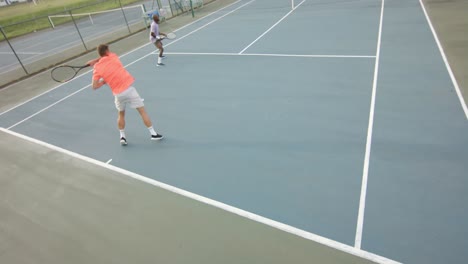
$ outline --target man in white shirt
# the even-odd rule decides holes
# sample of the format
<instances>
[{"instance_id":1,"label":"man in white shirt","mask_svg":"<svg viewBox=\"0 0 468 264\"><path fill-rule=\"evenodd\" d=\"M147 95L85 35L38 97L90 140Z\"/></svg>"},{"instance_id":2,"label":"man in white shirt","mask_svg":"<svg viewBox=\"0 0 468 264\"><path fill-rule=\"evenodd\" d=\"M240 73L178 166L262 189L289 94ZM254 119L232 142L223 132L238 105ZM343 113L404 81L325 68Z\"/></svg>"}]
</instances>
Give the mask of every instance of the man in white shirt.
<instances>
[{"instance_id":1,"label":"man in white shirt","mask_svg":"<svg viewBox=\"0 0 468 264\"><path fill-rule=\"evenodd\" d=\"M162 38L168 35L159 31L159 16L156 14L153 15L153 20L151 24L150 31L150 40L156 47L159 51L158 59L157 61L157 65L160 66L165 65L162 63L162 59L166 56L163 55L164 50L162 42Z\"/></svg>"}]
</instances>

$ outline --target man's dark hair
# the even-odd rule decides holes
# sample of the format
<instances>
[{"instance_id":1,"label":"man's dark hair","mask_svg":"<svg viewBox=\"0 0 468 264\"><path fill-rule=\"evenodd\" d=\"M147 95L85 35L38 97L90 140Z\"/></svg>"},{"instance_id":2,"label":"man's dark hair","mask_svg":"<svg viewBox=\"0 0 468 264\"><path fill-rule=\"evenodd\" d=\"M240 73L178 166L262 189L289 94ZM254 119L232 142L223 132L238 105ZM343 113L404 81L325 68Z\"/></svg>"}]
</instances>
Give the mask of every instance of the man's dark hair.
<instances>
[{"instance_id":1,"label":"man's dark hair","mask_svg":"<svg viewBox=\"0 0 468 264\"><path fill-rule=\"evenodd\" d=\"M108 45L104 44L100 44L97 49L98 51L98 53L101 57L107 54L105 53L109 50Z\"/></svg>"}]
</instances>

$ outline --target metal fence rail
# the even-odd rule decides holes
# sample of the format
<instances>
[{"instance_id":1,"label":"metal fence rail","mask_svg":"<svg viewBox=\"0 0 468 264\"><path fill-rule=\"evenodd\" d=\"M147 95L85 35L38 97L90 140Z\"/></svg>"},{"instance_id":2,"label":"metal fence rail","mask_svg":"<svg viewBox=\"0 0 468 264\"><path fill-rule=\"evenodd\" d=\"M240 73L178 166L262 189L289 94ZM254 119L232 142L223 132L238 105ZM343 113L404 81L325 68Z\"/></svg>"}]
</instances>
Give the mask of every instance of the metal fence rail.
<instances>
[{"instance_id":1,"label":"metal fence rail","mask_svg":"<svg viewBox=\"0 0 468 264\"><path fill-rule=\"evenodd\" d=\"M216 0L157 0L135 1L129 5L123 6L121 0L99 0L94 4L68 10L7 25L0 25L0 88L18 80L65 62L70 59L93 50L99 43L109 43L146 29L151 16L155 11L165 16L162 20L183 14L195 14L193 12L205 4Z\"/></svg>"}]
</instances>

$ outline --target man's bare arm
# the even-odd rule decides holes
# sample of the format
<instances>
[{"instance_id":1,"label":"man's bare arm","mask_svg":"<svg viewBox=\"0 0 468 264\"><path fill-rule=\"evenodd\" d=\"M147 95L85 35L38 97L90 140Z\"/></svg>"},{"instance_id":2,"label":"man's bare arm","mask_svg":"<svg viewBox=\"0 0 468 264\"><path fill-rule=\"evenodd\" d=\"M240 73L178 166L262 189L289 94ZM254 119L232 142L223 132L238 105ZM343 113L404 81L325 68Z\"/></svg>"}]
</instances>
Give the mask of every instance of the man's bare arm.
<instances>
[{"instance_id":1,"label":"man's bare arm","mask_svg":"<svg viewBox=\"0 0 468 264\"><path fill-rule=\"evenodd\" d=\"M105 84L105 81L102 79L98 80L93 80L92 83L92 88L95 90L101 87Z\"/></svg>"},{"instance_id":2,"label":"man's bare arm","mask_svg":"<svg viewBox=\"0 0 468 264\"><path fill-rule=\"evenodd\" d=\"M90 66L94 66L100 59L101 58L98 58L91 60L86 63L90 65Z\"/></svg>"}]
</instances>

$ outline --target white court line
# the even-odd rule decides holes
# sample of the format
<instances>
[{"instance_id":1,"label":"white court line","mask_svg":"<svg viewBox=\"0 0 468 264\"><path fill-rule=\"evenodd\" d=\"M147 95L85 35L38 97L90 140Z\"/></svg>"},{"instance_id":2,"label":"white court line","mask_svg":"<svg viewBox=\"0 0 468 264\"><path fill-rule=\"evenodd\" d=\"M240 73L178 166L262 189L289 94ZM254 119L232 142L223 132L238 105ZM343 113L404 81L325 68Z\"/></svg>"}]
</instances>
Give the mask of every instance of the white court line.
<instances>
[{"instance_id":1,"label":"white court line","mask_svg":"<svg viewBox=\"0 0 468 264\"><path fill-rule=\"evenodd\" d=\"M63 83L51 89L33 97L15 106L0 113L0 116L19 107L40 97L59 88L68 83ZM232 3L218 10L212 12L207 15L181 27L174 31L175 32L176 32L189 26L207 18L223 10L228 8L233 5L241 1L242 0L238 0L238 1ZM150 43L147 43L128 52L118 57L124 57L128 55L149 45L154 45ZM93 70L89 70L89 71L84 72L73 79L72 81L82 77L92 71ZM18 83L16 83L8 86L0 90L0 92L5 90ZM153 52L152 52L137 60L138 61L148 56L153 54ZM126 67L132 64L137 61L135 61L125 66ZM89 86L89 85L84 87L80 90L82 90ZM41 75L36 75L32 77L35 78L36 76L40 76ZM26 81L26 79L24 80L18 81L21 82ZM168 46L173 43L170 43L165 46Z\"/></svg>"},{"instance_id":2,"label":"white court line","mask_svg":"<svg viewBox=\"0 0 468 264\"><path fill-rule=\"evenodd\" d=\"M29 55L39 55L44 53L36 52L15 52L17 53L16 54ZM11 52L0 52L0 55L14 55L15 53Z\"/></svg>"},{"instance_id":3,"label":"white court line","mask_svg":"<svg viewBox=\"0 0 468 264\"><path fill-rule=\"evenodd\" d=\"M170 43L167 45L175 43L185 38L202 29L213 23L238 10L256 0L252 0L250 1L223 15L217 18L202 26L195 30L194 30L187 34L181 37L174 40ZM155 51L151 54L155 54L159 51ZM235 3L237 3L236 1Z\"/></svg>"},{"instance_id":4,"label":"white court line","mask_svg":"<svg viewBox=\"0 0 468 264\"><path fill-rule=\"evenodd\" d=\"M220 209L271 227L306 239L346 253L362 258L378 263L387 264L395 264L400 263L393 260L365 251L344 244L303 230L272 220L250 212L237 208L215 200L172 186L123 169L82 155L30 137L2 128L0 128L1 131L25 140L45 147L50 149L81 160L110 170L140 181L171 192L188 198L197 201Z\"/></svg>"},{"instance_id":5,"label":"white court line","mask_svg":"<svg viewBox=\"0 0 468 264\"><path fill-rule=\"evenodd\" d=\"M106 164L110 164L112 161L112 159L109 159L106 163Z\"/></svg>"},{"instance_id":6,"label":"white court line","mask_svg":"<svg viewBox=\"0 0 468 264\"><path fill-rule=\"evenodd\" d=\"M294 10L305 2L305 0L302 1L302 2L298 4L295 8L290 11L278 21L266 31L251 43L241 51L238 53L241 54L251 46L255 43L266 34L275 27L283 20L293 12Z\"/></svg>"},{"instance_id":7,"label":"white court line","mask_svg":"<svg viewBox=\"0 0 468 264\"><path fill-rule=\"evenodd\" d=\"M172 55L194 55L221 56L255 56L278 57L298 57L321 58L371 58L373 59L377 56L369 55L324 55L302 54L304 55L298 54L272 54L250 53L241 53L243 54L235 53L204 53L182 52L165 52L165 54Z\"/></svg>"},{"instance_id":8,"label":"white court line","mask_svg":"<svg viewBox=\"0 0 468 264\"><path fill-rule=\"evenodd\" d=\"M448 71L450 77L455 89L466 117L468 120L468 108L466 102L465 102L457 81L454 75L445 53L434 28L426 10L426 9L422 0L419 1L427 21L429 25L436 42L444 62Z\"/></svg>"},{"instance_id":9,"label":"white court line","mask_svg":"<svg viewBox=\"0 0 468 264\"><path fill-rule=\"evenodd\" d=\"M282 57L302 57L323 58L371 58L373 59L377 56L369 55L337 55L319 54L315 55L313 54L309 55L291 54L269 54L249 53L243 53L238 55L249 56L261 56Z\"/></svg>"},{"instance_id":10,"label":"white court line","mask_svg":"<svg viewBox=\"0 0 468 264\"><path fill-rule=\"evenodd\" d=\"M382 2L380 18L378 35L376 56L374 74L373 81L371 102L370 107L368 128L365 153L363 170L361 191L359 207L357 223L355 239L355 248L359 249L361 248L363 227L365 210L368 179L370 154L371 149L373 130L374 116L376 95L377 89L377 85L379 65L381 42L383 19L384 12L385 0L381 0Z\"/></svg>"}]
</instances>

